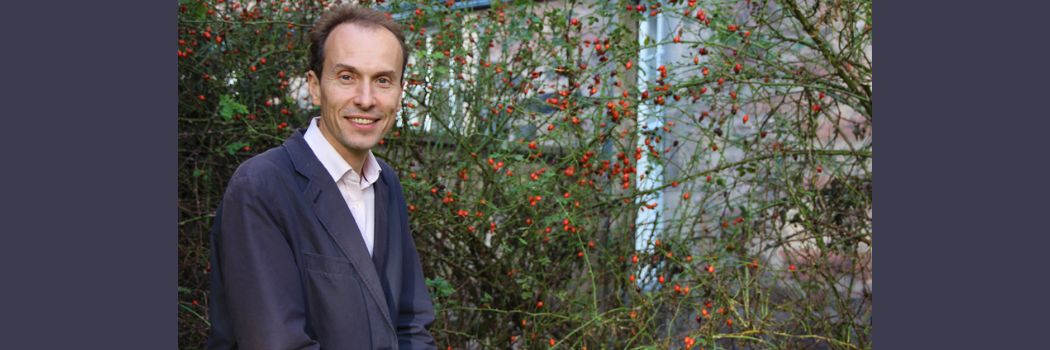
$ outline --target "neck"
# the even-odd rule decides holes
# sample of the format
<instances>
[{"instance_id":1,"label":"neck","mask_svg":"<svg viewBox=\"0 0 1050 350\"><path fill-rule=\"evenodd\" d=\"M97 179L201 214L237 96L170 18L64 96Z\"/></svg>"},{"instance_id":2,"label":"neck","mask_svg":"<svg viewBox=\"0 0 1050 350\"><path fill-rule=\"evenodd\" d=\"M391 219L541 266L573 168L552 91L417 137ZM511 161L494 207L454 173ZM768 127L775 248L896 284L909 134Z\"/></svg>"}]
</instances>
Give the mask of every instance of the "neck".
<instances>
[{"instance_id":1,"label":"neck","mask_svg":"<svg viewBox=\"0 0 1050 350\"><path fill-rule=\"evenodd\" d=\"M363 169L367 155L367 151L360 154L356 154L351 152L340 152L340 154L345 161L352 167L352 170L356 172L359 176L363 177Z\"/></svg>"}]
</instances>

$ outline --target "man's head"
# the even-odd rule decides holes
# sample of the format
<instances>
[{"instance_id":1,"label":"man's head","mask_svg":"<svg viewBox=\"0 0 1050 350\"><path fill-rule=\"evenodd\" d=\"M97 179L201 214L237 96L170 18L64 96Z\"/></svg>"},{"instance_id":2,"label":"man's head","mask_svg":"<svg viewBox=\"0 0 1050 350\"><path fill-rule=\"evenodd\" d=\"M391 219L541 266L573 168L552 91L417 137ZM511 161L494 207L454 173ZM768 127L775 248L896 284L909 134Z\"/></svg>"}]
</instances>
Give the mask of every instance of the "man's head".
<instances>
[{"instance_id":1,"label":"man's head","mask_svg":"<svg viewBox=\"0 0 1050 350\"><path fill-rule=\"evenodd\" d=\"M322 75L325 56L325 43L332 30L339 25L350 23L370 28L383 28L395 35L400 45L402 54L401 68L403 73L407 64L410 50L405 41L402 27L384 14L370 9L346 4L334 6L325 12L314 24L309 33L310 45L310 57L309 68L318 76Z\"/></svg>"},{"instance_id":2,"label":"man's head","mask_svg":"<svg viewBox=\"0 0 1050 350\"><path fill-rule=\"evenodd\" d=\"M399 25L380 13L368 9L344 5L333 7L316 22L310 33L311 45L311 69L308 73L309 90L313 104L321 107L320 130L327 140L357 171L361 171L361 166L368 150L375 146L392 126L400 105L402 89L402 78L408 54Z\"/></svg>"}]
</instances>

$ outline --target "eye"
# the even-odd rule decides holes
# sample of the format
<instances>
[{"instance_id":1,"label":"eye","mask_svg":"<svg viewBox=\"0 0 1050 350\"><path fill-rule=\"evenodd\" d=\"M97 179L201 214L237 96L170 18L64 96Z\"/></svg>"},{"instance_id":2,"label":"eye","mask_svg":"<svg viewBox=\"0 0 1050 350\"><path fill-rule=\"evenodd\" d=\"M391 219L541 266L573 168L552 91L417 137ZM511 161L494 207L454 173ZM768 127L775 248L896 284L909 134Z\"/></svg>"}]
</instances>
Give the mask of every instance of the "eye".
<instances>
[{"instance_id":1,"label":"eye","mask_svg":"<svg viewBox=\"0 0 1050 350\"><path fill-rule=\"evenodd\" d=\"M377 79L377 81L378 83L385 86L392 84L392 80L390 78L386 77L381 77Z\"/></svg>"},{"instance_id":2,"label":"eye","mask_svg":"<svg viewBox=\"0 0 1050 350\"><path fill-rule=\"evenodd\" d=\"M348 74L343 74L339 75L339 77L340 80L348 81L352 79L352 77Z\"/></svg>"}]
</instances>

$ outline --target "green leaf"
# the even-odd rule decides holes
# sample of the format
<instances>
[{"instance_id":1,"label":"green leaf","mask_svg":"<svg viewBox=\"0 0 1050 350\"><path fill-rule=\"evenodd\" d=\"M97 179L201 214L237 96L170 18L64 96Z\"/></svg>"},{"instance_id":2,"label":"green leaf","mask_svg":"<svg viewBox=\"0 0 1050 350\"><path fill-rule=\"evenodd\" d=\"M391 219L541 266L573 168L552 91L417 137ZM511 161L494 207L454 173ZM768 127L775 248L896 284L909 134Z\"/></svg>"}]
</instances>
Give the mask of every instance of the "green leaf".
<instances>
[{"instance_id":1,"label":"green leaf","mask_svg":"<svg viewBox=\"0 0 1050 350\"><path fill-rule=\"evenodd\" d=\"M239 150L248 145L248 143L244 142L236 142L229 144L226 146L226 150L229 155L233 155Z\"/></svg>"},{"instance_id":2,"label":"green leaf","mask_svg":"<svg viewBox=\"0 0 1050 350\"><path fill-rule=\"evenodd\" d=\"M437 277L433 279L425 279L425 283L429 289L434 290L434 296L440 298L448 297L453 294L455 290L448 281L440 277Z\"/></svg>"},{"instance_id":3,"label":"green leaf","mask_svg":"<svg viewBox=\"0 0 1050 350\"><path fill-rule=\"evenodd\" d=\"M435 72L436 72L438 76L443 76L448 75L449 71L448 67L443 66L439 65L434 67L433 68Z\"/></svg>"},{"instance_id":4,"label":"green leaf","mask_svg":"<svg viewBox=\"0 0 1050 350\"><path fill-rule=\"evenodd\" d=\"M183 5L187 6L187 17L194 20L203 20L206 18L208 9L206 4L202 1L188 0L180 0L180 5Z\"/></svg>"},{"instance_id":5,"label":"green leaf","mask_svg":"<svg viewBox=\"0 0 1050 350\"><path fill-rule=\"evenodd\" d=\"M227 95L222 95L220 98L219 110L219 114L227 121L231 120L234 114L245 114L249 112L246 106L237 102Z\"/></svg>"}]
</instances>

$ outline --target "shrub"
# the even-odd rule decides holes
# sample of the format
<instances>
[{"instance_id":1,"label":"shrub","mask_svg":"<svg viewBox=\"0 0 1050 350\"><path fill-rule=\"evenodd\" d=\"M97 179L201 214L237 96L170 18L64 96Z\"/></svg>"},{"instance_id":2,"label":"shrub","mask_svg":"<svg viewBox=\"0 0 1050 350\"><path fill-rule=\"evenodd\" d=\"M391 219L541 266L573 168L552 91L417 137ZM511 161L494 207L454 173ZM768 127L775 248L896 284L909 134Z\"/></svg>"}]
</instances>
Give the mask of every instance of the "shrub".
<instances>
[{"instance_id":1,"label":"shrub","mask_svg":"<svg viewBox=\"0 0 1050 350\"><path fill-rule=\"evenodd\" d=\"M375 152L398 170L409 206L412 229L439 317L432 331L440 347L465 348L547 347L648 348L871 348L871 1L812 4L792 1L670 2L643 4L626 1L495 2L479 8L466 1L379 1L369 4L388 12L408 28L407 39L414 50L407 69L403 110L394 129ZM208 235L214 210L235 167L251 155L277 145L318 111L302 101L307 52L306 30L327 3L306 1L255 3L183 0L179 6L179 326L181 347L200 348L206 336Z\"/></svg>"}]
</instances>

